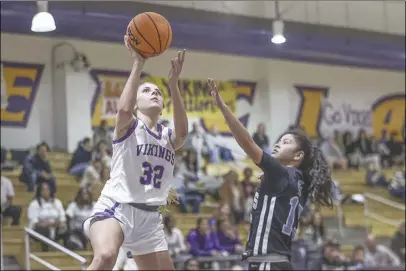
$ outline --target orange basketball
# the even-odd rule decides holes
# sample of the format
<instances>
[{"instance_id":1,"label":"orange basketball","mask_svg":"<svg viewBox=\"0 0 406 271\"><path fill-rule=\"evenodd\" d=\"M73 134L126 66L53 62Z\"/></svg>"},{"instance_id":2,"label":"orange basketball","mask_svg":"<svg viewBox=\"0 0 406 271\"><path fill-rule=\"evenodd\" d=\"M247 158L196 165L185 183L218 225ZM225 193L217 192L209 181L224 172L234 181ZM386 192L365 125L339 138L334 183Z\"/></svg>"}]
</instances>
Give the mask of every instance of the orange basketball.
<instances>
[{"instance_id":1,"label":"orange basketball","mask_svg":"<svg viewBox=\"0 0 406 271\"><path fill-rule=\"evenodd\" d=\"M127 28L127 35L129 39L129 42L133 49L134 49L144 57L151 57L156 56L162 53L171 45L172 39L172 32L171 27L169 23L166 18L161 15L157 13L151 12L144 12L134 17L130 22Z\"/></svg>"}]
</instances>

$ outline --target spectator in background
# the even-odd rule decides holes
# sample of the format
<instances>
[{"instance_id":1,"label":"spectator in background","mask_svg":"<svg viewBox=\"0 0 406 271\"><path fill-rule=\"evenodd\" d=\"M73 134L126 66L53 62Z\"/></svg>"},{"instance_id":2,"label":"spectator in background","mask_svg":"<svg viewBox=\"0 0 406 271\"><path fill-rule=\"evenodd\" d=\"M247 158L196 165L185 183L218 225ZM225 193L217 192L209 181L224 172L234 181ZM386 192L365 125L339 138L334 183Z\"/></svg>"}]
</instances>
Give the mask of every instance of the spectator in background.
<instances>
[{"instance_id":1,"label":"spectator in background","mask_svg":"<svg viewBox=\"0 0 406 271\"><path fill-rule=\"evenodd\" d=\"M220 189L219 193L221 202L226 203L231 207L231 212L233 220L233 223L239 224L244 219L245 203L245 199L243 189L241 185L238 180L238 174L234 171L229 171L224 177L224 182Z\"/></svg>"},{"instance_id":2,"label":"spectator in background","mask_svg":"<svg viewBox=\"0 0 406 271\"><path fill-rule=\"evenodd\" d=\"M210 228L213 232L217 230L217 221L226 219L229 220L231 216L230 208L229 204L225 203L220 203L220 204L213 215L213 216L209 221Z\"/></svg>"},{"instance_id":3,"label":"spectator in background","mask_svg":"<svg viewBox=\"0 0 406 271\"><path fill-rule=\"evenodd\" d=\"M404 164L405 159L404 148L404 142L400 142L396 141L396 138L398 134L397 132L392 132L390 135L389 141L387 142L387 146L390 152L390 165L392 166L396 164L401 166L403 162Z\"/></svg>"},{"instance_id":4,"label":"spectator in background","mask_svg":"<svg viewBox=\"0 0 406 271\"><path fill-rule=\"evenodd\" d=\"M398 230L397 230L392 238L390 247L391 249L398 257L403 264L405 263L405 221L404 219L400 225L399 224Z\"/></svg>"},{"instance_id":5,"label":"spectator in background","mask_svg":"<svg viewBox=\"0 0 406 271\"><path fill-rule=\"evenodd\" d=\"M210 163L219 163L220 161L220 148L218 145L218 138L220 135L218 134L218 130L216 125L213 125L205 136L206 138L206 142L209 154L209 159Z\"/></svg>"},{"instance_id":6,"label":"spectator in background","mask_svg":"<svg viewBox=\"0 0 406 271\"><path fill-rule=\"evenodd\" d=\"M255 190L256 186L252 181L253 176L253 172L252 168L248 167L247 167L243 170L243 174L244 178L241 182L243 189L245 199L252 198L253 198L256 191Z\"/></svg>"},{"instance_id":7,"label":"spectator in background","mask_svg":"<svg viewBox=\"0 0 406 271\"><path fill-rule=\"evenodd\" d=\"M363 129L361 129L358 134L358 138L355 143L356 151L356 153L352 155L352 159L354 160L355 164L357 164L361 166L364 166L372 162L379 171L381 168L381 159L379 155L375 149L374 148L374 143L371 139Z\"/></svg>"},{"instance_id":8,"label":"spectator in background","mask_svg":"<svg viewBox=\"0 0 406 271\"><path fill-rule=\"evenodd\" d=\"M216 249L216 245L213 234L210 230L208 220L205 218L199 217L197 220L197 225L196 229L191 230L187 237L187 242L190 248L190 254L196 257L201 256L215 256L219 255L219 251Z\"/></svg>"},{"instance_id":9,"label":"spectator in background","mask_svg":"<svg viewBox=\"0 0 406 271\"><path fill-rule=\"evenodd\" d=\"M308 270L309 252L309 247L308 243L304 240L302 238L300 229L298 229L297 234L295 234L294 239L292 242L291 254L291 261L293 265L295 270ZM298 227L300 228L301 226Z\"/></svg>"},{"instance_id":10,"label":"spectator in background","mask_svg":"<svg viewBox=\"0 0 406 271\"><path fill-rule=\"evenodd\" d=\"M200 169L203 164L203 155L208 153L208 149L205 134L197 121L192 124L192 129L190 133L188 135L185 144L185 149L186 149L190 151L191 150L196 154L196 158L197 168Z\"/></svg>"},{"instance_id":11,"label":"spectator in background","mask_svg":"<svg viewBox=\"0 0 406 271\"><path fill-rule=\"evenodd\" d=\"M13 185L11 181L7 178L3 176L1 176L1 214L2 218L7 217L11 217L12 219L11 225L19 225L19 222L22 210L21 206L14 205L13 206L12 201L15 195Z\"/></svg>"},{"instance_id":12,"label":"spectator in background","mask_svg":"<svg viewBox=\"0 0 406 271\"><path fill-rule=\"evenodd\" d=\"M365 262L365 267L377 268L382 267L386 267L391 266L395 267L400 265L400 261L396 254L393 253L390 249L383 245L377 244L375 238L372 234L369 234L367 238L365 243L366 247L365 259L364 264Z\"/></svg>"},{"instance_id":13,"label":"spectator in background","mask_svg":"<svg viewBox=\"0 0 406 271\"><path fill-rule=\"evenodd\" d=\"M348 162L341 150L339 146L335 143L335 141L333 137L329 137L321 144L320 148L324 157L326 160L328 164L331 169L337 169L335 168L346 170L348 165Z\"/></svg>"},{"instance_id":14,"label":"spectator in background","mask_svg":"<svg viewBox=\"0 0 406 271\"><path fill-rule=\"evenodd\" d=\"M77 147L72 156L72 157L68 170L69 174L78 177L82 177L84 172L86 168L89 164L92 159L92 144L90 138L86 137L80 142L79 143Z\"/></svg>"},{"instance_id":15,"label":"spectator in background","mask_svg":"<svg viewBox=\"0 0 406 271\"><path fill-rule=\"evenodd\" d=\"M379 154L381 158L381 165L385 168L392 167L391 151L390 150L388 146L387 131L385 130L383 130L381 136L381 137L376 143L376 149Z\"/></svg>"},{"instance_id":16,"label":"spectator in background","mask_svg":"<svg viewBox=\"0 0 406 271\"><path fill-rule=\"evenodd\" d=\"M405 182L405 172L403 171L396 171L394 176L388 188L391 195L398 198L405 200L406 199Z\"/></svg>"},{"instance_id":17,"label":"spectator in background","mask_svg":"<svg viewBox=\"0 0 406 271\"><path fill-rule=\"evenodd\" d=\"M365 177L365 181L367 185L374 187L382 187L387 188L389 184L389 183L386 179L385 175L376 168L375 169L376 165L373 163L371 163L367 165L367 169Z\"/></svg>"},{"instance_id":18,"label":"spectator in background","mask_svg":"<svg viewBox=\"0 0 406 271\"><path fill-rule=\"evenodd\" d=\"M164 219L164 229L166 240L168 244L168 247L169 253L171 257L175 257L180 254L185 253L187 249L186 246L184 242L184 237L182 233L179 228L175 227L175 221L173 217L171 216L166 216Z\"/></svg>"},{"instance_id":19,"label":"spectator in background","mask_svg":"<svg viewBox=\"0 0 406 271\"><path fill-rule=\"evenodd\" d=\"M200 190L197 182L199 178L198 175L199 168L198 166L197 155L195 151L190 149L186 151L186 154L179 164L177 168L177 175L181 175L183 179L184 183L183 187L177 190L179 193L179 207L182 213L188 213L187 206L192 205L192 212L196 214L199 213L201 204L204 200L204 194Z\"/></svg>"},{"instance_id":20,"label":"spectator in background","mask_svg":"<svg viewBox=\"0 0 406 271\"><path fill-rule=\"evenodd\" d=\"M359 245L357 246L355 246L353 250L351 255L351 259L349 263L348 262L347 270L362 270L364 266L365 254L365 250L363 246Z\"/></svg>"},{"instance_id":21,"label":"spectator in background","mask_svg":"<svg viewBox=\"0 0 406 271\"><path fill-rule=\"evenodd\" d=\"M217 220L217 229L214 234L215 237L216 247L220 252L225 252L229 254L243 253L243 247L239 238L238 234L238 230L234 227L233 227L228 219Z\"/></svg>"},{"instance_id":22,"label":"spectator in background","mask_svg":"<svg viewBox=\"0 0 406 271\"><path fill-rule=\"evenodd\" d=\"M54 177L52 171L49 161L47 159L47 155L50 150L49 146L44 142L43 142L36 146L36 154L27 156L23 166L22 173L20 177L20 180L26 183L28 188L29 193L34 191L34 185L44 182L48 184L53 194L56 192L56 182Z\"/></svg>"},{"instance_id":23,"label":"spectator in background","mask_svg":"<svg viewBox=\"0 0 406 271\"><path fill-rule=\"evenodd\" d=\"M94 203L92 199L92 195L88 190L81 188L77 193L74 201L69 204L66 210L66 214L68 219L69 235L67 241L67 247L72 250L85 250L87 243L87 239L83 231L82 225L86 218L90 217Z\"/></svg>"},{"instance_id":24,"label":"spectator in background","mask_svg":"<svg viewBox=\"0 0 406 271\"><path fill-rule=\"evenodd\" d=\"M193 258L191 258L187 260L186 259L183 270L188 271L196 271L200 270L199 264L197 260Z\"/></svg>"},{"instance_id":25,"label":"spectator in background","mask_svg":"<svg viewBox=\"0 0 406 271\"><path fill-rule=\"evenodd\" d=\"M341 153L344 154L345 152L345 148L343 134L342 136L338 130L334 130L333 141L334 141L334 145L338 147Z\"/></svg>"},{"instance_id":26,"label":"spectator in background","mask_svg":"<svg viewBox=\"0 0 406 271\"><path fill-rule=\"evenodd\" d=\"M100 126L94 128L93 139L93 144L96 145L102 140L106 142L107 146L109 146L110 149L112 145L112 134L109 130L108 124L106 120L102 120L100 123Z\"/></svg>"},{"instance_id":27,"label":"spectator in background","mask_svg":"<svg viewBox=\"0 0 406 271\"><path fill-rule=\"evenodd\" d=\"M197 225L196 229L190 231L186 239L189 247L189 253L196 257L203 256L216 256L220 255L218 250L216 248L216 241L215 243L213 232L210 231L208 220L205 218L199 217L197 220Z\"/></svg>"},{"instance_id":28,"label":"spectator in background","mask_svg":"<svg viewBox=\"0 0 406 271\"><path fill-rule=\"evenodd\" d=\"M29 205L28 209L28 213L29 227L33 229L39 233L53 240L63 239L66 247L66 240L65 236L67 231L66 218L65 212L61 201L53 196L55 195L47 183L40 183L37 189L36 193L35 198ZM42 247L44 251L48 251L48 246L42 242Z\"/></svg>"},{"instance_id":29,"label":"spectator in background","mask_svg":"<svg viewBox=\"0 0 406 271\"><path fill-rule=\"evenodd\" d=\"M257 131L253 134L253 139L256 144L263 150L266 150L269 146L269 139L267 135L265 133L265 127L263 123L259 123L257 127Z\"/></svg>"},{"instance_id":30,"label":"spectator in background","mask_svg":"<svg viewBox=\"0 0 406 271\"><path fill-rule=\"evenodd\" d=\"M337 240L328 240L324 245L322 249L322 257L319 261L315 261L313 265L310 269L311 270L345 270L346 265L347 267L347 262L342 252L341 253L340 245Z\"/></svg>"},{"instance_id":31,"label":"spectator in background","mask_svg":"<svg viewBox=\"0 0 406 271\"><path fill-rule=\"evenodd\" d=\"M112 159L107 148L107 143L103 140L101 140L97 145L94 153L93 154L93 160L98 159L102 161L104 167L111 168L111 161Z\"/></svg>"},{"instance_id":32,"label":"spectator in background","mask_svg":"<svg viewBox=\"0 0 406 271\"><path fill-rule=\"evenodd\" d=\"M355 160L357 159L354 159L356 152L356 148L355 143L353 140L351 132L347 131L343 133L343 138L342 142L343 142L344 151L343 153L346 158L348 162L349 167L354 168L360 167L358 166L360 165L356 163L359 162Z\"/></svg>"},{"instance_id":33,"label":"spectator in background","mask_svg":"<svg viewBox=\"0 0 406 271\"><path fill-rule=\"evenodd\" d=\"M91 191L93 186L97 183L101 183L101 174L103 167L103 165L100 159L94 159L86 168L81 181L80 186L82 188L89 189L87 190Z\"/></svg>"}]
</instances>

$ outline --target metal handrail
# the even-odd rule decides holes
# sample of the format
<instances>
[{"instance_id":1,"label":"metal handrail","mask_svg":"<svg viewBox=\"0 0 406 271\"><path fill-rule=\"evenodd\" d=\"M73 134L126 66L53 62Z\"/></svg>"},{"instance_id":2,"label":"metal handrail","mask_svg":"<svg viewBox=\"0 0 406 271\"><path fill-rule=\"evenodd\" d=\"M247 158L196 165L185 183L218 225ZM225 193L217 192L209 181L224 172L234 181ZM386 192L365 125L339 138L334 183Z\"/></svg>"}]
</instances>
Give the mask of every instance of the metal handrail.
<instances>
[{"instance_id":1,"label":"metal handrail","mask_svg":"<svg viewBox=\"0 0 406 271\"><path fill-rule=\"evenodd\" d=\"M400 221L392 219L387 218L379 214L369 211L369 208L368 199L371 199L384 204L400 210L405 211L406 209L405 205L395 202L377 195L369 193L364 193L364 199L365 197L364 206L364 210L365 228L367 235L369 227L368 218L374 219L381 222L395 227L399 225Z\"/></svg>"},{"instance_id":2,"label":"metal handrail","mask_svg":"<svg viewBox=\"0 0 406 271\"><path fill-rule=\"evenodd\" d=\"M47 262L35 255L30 252L30 236L34 237L47 244L66 254L80 262L82 270L86 270L87 259L74 252L64 247L50 239L44 236L29 228L25 227L24 230L25 252L25 266L26 270L31 270L30 265L30 258L44 265L52 270L60 270L60 269Z\"/></svg>"}]
</instances>

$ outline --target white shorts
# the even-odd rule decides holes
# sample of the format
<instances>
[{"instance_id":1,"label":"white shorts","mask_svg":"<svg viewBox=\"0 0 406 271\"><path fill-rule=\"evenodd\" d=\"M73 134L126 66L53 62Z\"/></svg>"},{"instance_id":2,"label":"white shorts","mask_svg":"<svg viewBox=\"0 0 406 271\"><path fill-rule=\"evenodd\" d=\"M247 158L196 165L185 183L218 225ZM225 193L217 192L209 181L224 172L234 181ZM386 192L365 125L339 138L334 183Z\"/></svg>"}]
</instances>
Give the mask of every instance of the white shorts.
<instances>
[{"instance_id":1,"label":"white shorts","mask_svg":"<svg viewBox=\"0 0 406 271\"><path fill-rule=\"evenodd\" d=\"M126 203L118 203L106 196L101 195L94 207L91 216L84 221L83 226L84 232L89 239L90 228L94 219L100 220L109 218L113 218L117 219L123 231L124 237L123 247L131 251L136 255L142 255L162 251L167 251L168 247L164 233L164 229L160 212L149 212L138 209Z\"/></svg>"}]
</instances>

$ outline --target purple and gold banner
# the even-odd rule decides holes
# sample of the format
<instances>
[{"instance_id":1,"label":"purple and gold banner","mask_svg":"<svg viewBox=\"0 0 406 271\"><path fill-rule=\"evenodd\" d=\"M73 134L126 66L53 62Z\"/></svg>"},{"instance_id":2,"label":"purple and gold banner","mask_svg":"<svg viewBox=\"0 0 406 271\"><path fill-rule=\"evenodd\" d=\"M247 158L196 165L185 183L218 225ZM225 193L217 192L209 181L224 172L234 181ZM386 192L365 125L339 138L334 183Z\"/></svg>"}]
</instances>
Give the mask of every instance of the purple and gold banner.
<instances>
[{"instance_id":1,"label":"purple and gold banner","mask_svg":"<svg viewBox=\"0 0 406 271\"><path fill-rule=\"evenodd\" d=\"M2 105L1 114L1 126L22 127L26 127L29 120L31 111L33 106L42 74L44 65L40 64L32 64L12 62L1 62L2 68L2 85L1 83L2 91L2 100L5 93L6 103L4 102L4 108Z\"/></svg>"}]
</instances>

